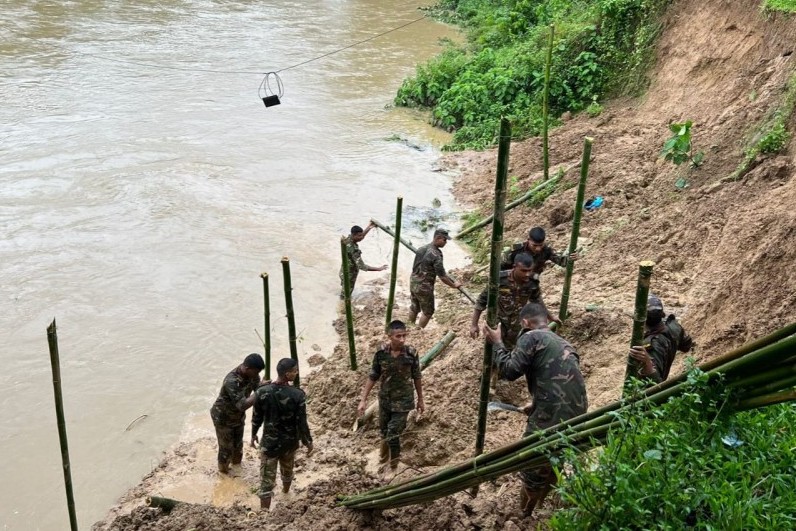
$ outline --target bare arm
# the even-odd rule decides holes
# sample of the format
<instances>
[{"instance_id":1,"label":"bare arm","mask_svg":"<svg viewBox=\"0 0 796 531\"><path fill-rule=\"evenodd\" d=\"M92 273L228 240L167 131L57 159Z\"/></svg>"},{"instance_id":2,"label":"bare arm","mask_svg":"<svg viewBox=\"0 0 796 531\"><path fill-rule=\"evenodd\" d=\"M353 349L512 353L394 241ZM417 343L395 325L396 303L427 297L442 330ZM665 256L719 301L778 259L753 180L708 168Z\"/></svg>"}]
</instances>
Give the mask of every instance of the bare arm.
<instances>
[{"instance_id":1,"label":"bare arm","mask_svg":"<svg viewBox=\"0 0 796 531\"><path fill-rule=\"evenodd\" d=\"M418 396L417 407L418 413L422 415L425 411L425 407L422 386L422 379L417 377L414 381L415 388Z\"/></svg>"}]
</instances>

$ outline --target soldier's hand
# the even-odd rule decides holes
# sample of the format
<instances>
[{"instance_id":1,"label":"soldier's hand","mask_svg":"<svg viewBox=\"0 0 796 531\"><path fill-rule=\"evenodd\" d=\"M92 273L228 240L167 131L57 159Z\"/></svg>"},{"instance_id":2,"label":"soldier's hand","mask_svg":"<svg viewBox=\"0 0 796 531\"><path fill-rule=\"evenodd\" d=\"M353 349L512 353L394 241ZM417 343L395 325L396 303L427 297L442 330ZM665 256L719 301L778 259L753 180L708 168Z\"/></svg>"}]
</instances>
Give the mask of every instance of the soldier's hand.
<instances>
[{"instance_id":1,"label":"soldier's hand","mask_svg":"<svg viewBox=\"0 0 796 531\"><path fill-rule=\"evenodd\" d=\"M560 318L556 317L556 316L551 314L551 315L548 316L550 321L555 322L559 328L559 329L564 326Z\"/></svg>"},{"instance_id":2,"label":"soldier's hand","mask_svg":"<svg viewBox=\"0 0 796 531\"><path fill-rule=\"evenodd\" d=\"M362 417L364 414L367 406L366 401L362 400L359 405L357 409L357 411L358 417Z\"/></svg>"},{"instance_id":3,"label":"soldier's hand","mask_svg":"<svg viewBox=\"0 0 796 531\"><path fill-rule=\"evenodd\" d=\"M529 416L533 411L534 407L534 403L529 403L527 404L521 408L522 412Z\"/></svg>"},{"instance_id":4,"label":"soldier's hand","mask_svg":"<svg viewBox=\"0 0 796 531\"><path fill-rule=\"evenodd\" d=\"M644 375L648 375L653 373L655 369L650 356L646 351L646 349L642 346L632 346L629 351L629 356L641 365L641 373Z\"/></svg>"},{"instance_id":5,"label":"soldier's hand","mask_svg":"<svg viewBox=\"0 0 796 531\"><path fill-rule=\"evenodd\" d=\"M568 260L573 262L579 259L579 254L578 252L574 252L570 254L569 253Z\"/></svg>"},{"instance_id":6,"label":"soldier's hand","mask_svg":"<svg viewBox=\"0 0 796 531\"><path fill-rule=\"evenodd\" d=\"M313 444L309 444L306 448L307 448L307 456L313 455L312 454L314 450L314 446Z\"/></svg>"},{"instance_id":7,"label":"soldier's hand","mask_svg":"<svg viewBox=\"0 0 796 531\"><path fill-rule=\"evenodd\" d=\"M378 271L383 271L388 269L388 265L385 264L385 265L380 266L378 269Z\"/></svg>"},{"instance_id":8,"label":"soldier's hand","mask_svg":"<svg viewBox=\"0 0 796 531\"><path fill-rule=\"evenodd\" d=\"M417 409L419 415L423 414L425 410L425 405L423 400L419 399L417 403L416 409Z\"/></svg>"},{"instance_id":9,"label":"soldier's hand","mask_svg":"<svg viewBox=\"0 0 796 531\"><path fill-rule=\"evenodd\" d=\"M250 443L251 447L256 448L256 444L259 442L258 437L255 433L251 438L251 442Z\"/></svg>"},{"instance_id":10,"label":"soldier's hand","mask_svg":"<svg viewBox=\"0 0 796 531\"><path fill-rule=\"evenodd\" d=\"M470 331L470 337L474 339L478 337L479 335L479 329L478 324L471 324Z\"/></svg>"},{"instance_id":11,"label":"soldier's hand","mask_svg":"<svg viewBox=\"0 0 796 531\"><path fill-rule=\"evenodd\" d=\"M485 338L493 344L502 342L502 336L500 328L492 329L485 323L482 328Z\"/></svg>"},{"instance_id":12,"label":"soldier's hand","mask_svg":"<svg viewBox=\"0 0 796 531\"><path fill-rule=\"evenodd\" d=\"M462 282L457 282L459 281L455 282L454 283L453 285L454 289L459 289L463 286Z\"/></svg>"}]
</instances>

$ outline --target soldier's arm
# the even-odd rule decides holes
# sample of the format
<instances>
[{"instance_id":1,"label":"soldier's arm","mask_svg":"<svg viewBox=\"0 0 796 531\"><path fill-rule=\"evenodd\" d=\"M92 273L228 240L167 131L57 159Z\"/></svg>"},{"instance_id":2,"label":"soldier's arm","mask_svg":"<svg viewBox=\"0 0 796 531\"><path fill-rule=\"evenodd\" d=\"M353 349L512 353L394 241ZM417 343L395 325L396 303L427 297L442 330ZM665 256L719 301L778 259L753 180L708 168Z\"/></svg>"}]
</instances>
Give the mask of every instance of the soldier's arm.
<instances>
[{"instance_id":1,"label":"soldier's arm","mask_svg":"<svg viewBox=\"0 0 796 531\"><path fill-rule=\"evenodd\" d=\"M663 375L667 357L666 350L666 346L659 337L651 339L650 348L646 350L650 356L654 370L650 373L646 374L640 374L640 376L656 383L659 383L663 381Z\"/></svg>"},{"instance_id":2,"label":"soldier's arm","mask_svg":"<svg viewBox=\"0 0 796 531\"><path fill-rule=\"evenodd\" d=\"M360 248L354 248L352 244L349 244L348 250L349 258L349 262L356 265L359 270L366 271L370 271L372 268L363 262L362 255Z\"/></svg>"},{"instance_id":3,"label":"soldier's arm","mask_svg":"<svg viewBox=\"0 0 796 531\"><path fill-rule=\"evenodd\" d=\"M253 442L256 438L259 430L263 423L264 419L264 412L262 408L260 400L256 400L258 397L258 392L254 392L252 396L255 397L255 400L252 418L252 427L251 434L252 440Z\"/></svg>"},{"instance_id":4,"label":"soldier's arm","mask_svg":"<svg viewBox=\"0 0 796 531\"><path fill-rule=\"evenodd\" d=\"M241 389L238 385L237 381L233 378L225 379L224 386L228 395L235 406L239 411L243 412L251 406L252 402L247 400L247 396L246 389Z\"/></svg>"},{"instance_id":5,"label":"soldier's arm","mask_svg":"<svg viewBox=\"0 0 796 531\"><path fill-rule=\"evenodd\" d=\"M568 257L566 254L553 251L552 248L548 248L549 250L549 261L553 262L553 263L562 267L566 267L568 262Z\"/></svg>"},{"instance_id":6,"label":"soldier's arm","mask_svg":"<svg viewBox=\"0 0 796 531\"><path fill-rule=\"evenodd\" d=\"M531 340L527 333L521 337L521 340L513 351L509 351L502 342L495 345L495 354L494 363L497 368L499 378L504 380L513 381L524 375L531 367L531 363L533 356L533 345L529 344Z\"/></svg>"},{"instance_id":7,"label":"soldier's arm","mask_svg":"<svg viewBox=\"0 0 796 531\"><path fill-rule=\"evenodd\" d=\"M304 394L302 397L298 405L298 434L301 441L307 448L312 448L313 443L307 419L306 406L306 399Z\"/></svg>"},{"instance_id":8,"label":"soldier's arm","mask_svg":"<svg viewBox=\"0 0 796 531\"><path fill-rule=\"evenodd\" d=\"M694 345L693 340L685 331L685 329L681 327L681 335L680 339L678 343L678 350L685 353L691 351Z\"/></svg>"},{"instance_id":9,"label":"soldier's arm","mask_svg":"<svg viewBox=\"0 0 796 531\"><path fill-rule=\"evenodd\" d=\"M472 338L478 337L479 328L478 325L482 312L487 308L488 289L484 289L479 296L476 301L471 321L470 334Z\"/></svg>"}]
</instances>

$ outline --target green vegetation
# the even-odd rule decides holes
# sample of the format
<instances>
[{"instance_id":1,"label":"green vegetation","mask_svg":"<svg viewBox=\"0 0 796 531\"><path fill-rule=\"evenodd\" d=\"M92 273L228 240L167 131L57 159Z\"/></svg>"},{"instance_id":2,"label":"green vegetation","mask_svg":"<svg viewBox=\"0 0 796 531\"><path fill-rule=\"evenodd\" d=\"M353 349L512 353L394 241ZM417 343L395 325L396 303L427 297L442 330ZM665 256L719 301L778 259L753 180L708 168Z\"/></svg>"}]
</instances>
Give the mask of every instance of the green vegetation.
<instances>
[{"instance_id":1,"label":"green vegetation","mask_svg":"<svg viewBox=\"0 0 796 531\"><path fill-rule=\"evenodd\" d=\"M695 154L692 154L693 151L691 130L693 123L689 120L683 123L670 123L669 128L673 134L664 144L661 154L665 160L669 161L678 166L686 161L690 161L692 168L697 168L703 161L705 152L699 151Z\"/></svg>"},{"instance_id":2,"label":"green vegetation","mask_svg":"<svg viewBox=\"0 0 796 531\"><path fill-rule=\"evenodd\" d=\"M579 112L590 107L592 113L599 112L595 102L605 96L637 93L646 88L645 72L651 60L654 40L658 33L660 17L670 0L443 0L432 11L440 17L460 24L467 31L468 43L460 46L449 44L444 52L424 65L419 66L414 77L405 80L395 99L396 105L430 107L434 124L454 132L450 149L483 148L495 143L500 116L511 118L515 137L540 134L542 126L543 95L545 55L551 24L556 24L550 91L550 113L555 116L567 111Z\"/></svg>"},{"instance_id":3,"label":"green vegetation","mask_svg":"<svg viewBox=\"0 0 796 531\"><path fill-rule=\"evenodd\" d=\"M568 507L554 514L551 523L552 529L678 529L692 526L699 529L793 529L796 525L796 492L793 488L793 475L796 471L796 432L792 428L796 419L796 405L784 404L732 415L727 392L710 391L705 384L705 375L694 370L688 377L693 385L691 390L644 415L642 411L628 411L617 416L622 428L611 431L604 448L583 456L570 451L567 460L574 463L572 473L562 481L559 491Z\"/></svg>"},{"instance_id":4,"label":"green vegetation","mask_svg":"<svg viewBox=\"0 0 796 531\"><path fill-rule=\"evenodd\" d=\"M763 6L766 10L773 11L778 11L792 13L796 12L796 0L764 0Z\"/></svg>"},{"instance_id":5,"label":"green vegetation","mask_svg":"<svg viewBox=\"0 0 796 531\"><path fill-rule=\"evenodd\" d=\"M796 72L790 78L786 87L784 96L780 104L763 122L753 135L750 143L744 151L744 158L734 172L724 180L734 181L740 179L754 166L759 155L779 153L787 147L792 135L786 127L796 108Z\"/></svg>"}]
</instances>

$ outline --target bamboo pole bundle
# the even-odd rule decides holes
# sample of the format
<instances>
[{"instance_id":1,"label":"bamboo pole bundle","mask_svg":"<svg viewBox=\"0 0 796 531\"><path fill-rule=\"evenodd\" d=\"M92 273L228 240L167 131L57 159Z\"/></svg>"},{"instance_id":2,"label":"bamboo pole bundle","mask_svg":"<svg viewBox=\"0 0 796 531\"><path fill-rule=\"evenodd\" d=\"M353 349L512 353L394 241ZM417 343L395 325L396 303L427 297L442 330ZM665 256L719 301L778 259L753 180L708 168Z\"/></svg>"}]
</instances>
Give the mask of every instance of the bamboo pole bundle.
<instances>
[{"instance_id":1,"label":"bamboo pole bundle","mask_svg":"<svg viewBox=\"0 0 796 531\"><path fill-rule=\"evenodd\" d=\"M352 290L350 276L350 266L345 237L341 238L341 253L343 277L344 304L345 308L347 336L348 337L350 364L351 370L357 370L357 362L354 330L353 315L351 301L351 294Z\"/></svg>"},{"instance_id":2,"label":"bamboo pole bundle","mask_svg":"<svg viewBox=\"0 0 796 531\"><path fill-rule=\"evenodd\" d=\"M552 55L555 27L551 24L545 63L543 101L543 179L546 180L549 178L549 100L550 86L550 72L552 60Z\"/></svg>"},{"instance_id":3,"label":"bamboo pole bundle","mask_svg":"<svg viewBox=\"0 0 796 531\"><path fill-rule=\"evenodd\" d=\"M644 337L644 327L647 311L647 307L650 284L654 263L650 261L643 261L639 263L639 268L635 301L631 346L642 346ZM628 382L631 377L637 374L637 363L628 355L625 377L625 382Z\"/></svg>"},{"instance_id":4,"label":"bamboo pole bundle","mask_svg":"<svg viewBox=\"0 0 796 531\"><path fill-rule=\"evenodd\" d=\"M291 357L298 365L297 341L297 337L294 316L294 310L292 296L292 288L289 257L282 257L281 262L283 271L284 287L286 306L286 315L288 324L289 342ZM300 387L300 377L297 373L293 383L294 387Z\"/></svg>"},{"instance_id":5,"label":"bamboo pole bundle","mask_svg":"<svg viewBox=\"0 0 796 531\"><path fill-rule=\"evenodd\" d=\"M544 430L536 432L516 442L465 462L445 469L397 484L385 486L360 495L347 496L341 499L341 505L359 509L398 507L415 503L426 502L442 497L517 470L532 468L545 463L549 453L554 453L563 446L584 450L602 443L610 430L622 424L616 414L652 415L654 408L674 396L693 389L687 380L687 374L642 391L641 395L630 400L621 400ZM793 379L788 383L783 379L779 390L756 397L750 397L755 387L752 383L759 374L777 366L788 368L789 358L796 354L796 335L783 335L796 332L796 324L792 324L772 334L735 350L699 368L707 373L709 382L720 385L729 377L743 383L733 393L739 410L768 405L796 399Z\"/></svg>"},{"instance_id":6,"label":"bamboo pole bundle","mask_svg":"<svg viewBox=\"0 0 796 531\"><path fill-rule=\"evenodd\" d=\"M263 282L264 304L264 344L265 366L265 380L271 380L271 350L270 327L270 305L269 284L268 273L263 272L261 276Z\"/></svg>"},{"instance_id":7,"label":"bamboo pole bundle","mask_svg":"<svg viewBox=\"0 0 796 531\"><path fill-rule=\"evenodd\" d=\"M389 326L392 319L392 313L394 302L397 274L398 258L399 254L402 213L402 206L403 198L398 196L396 204L396 213L395 232L392 259L389 291L386 316L385 327Z\"/></svg>"},{"instance_id":8,"label":"bamboo pole bundle","mask_svg":"<svg viewBox=\"0 0 796 531\"><path fill-rule=\"evenodd\" d=\"M374 219L371 219L371 222L377 227L382 230L386 233L396 239L396 233L391 229L387 226ZM399 241L413 253L416 254L417 250L411 243L402 238L399 238ZM476 302L472 295L471 295L465 288L461 287L457 289L473 304ZM453 277L449 275L449 278L453 281L455 281Z\"/></svg>"},{"instance_id":9,"label":"bamboo pole bundle","mask_svg":"<svg viewBox=\"0 0 796 531\"><path fill-rule=\"evenodd\" d=\"M443 338L439 341L425 354L419 360L421 371L425 369L435 358L447 348L456 336L455 332L449 330ZM378 410L378 400L370 404L366 409L364 414L356 420L353 427L354 432L369 422L375 415Z\"/></svg>"},{"instance_id":10,"label":"bamboo pole bundle","mask_svg":"<svg viewBox=\"0 0 796 531\"><path fill-rule=\"evenodd\" d=\"M488 288L486 321L489 327L494 328L498 326L497 302L499 289L500 268L503 237L503 227L506 196L506 189L511 141L511 123L506 119L502 117L500 127L498 154L495 187L490 263L490 274ZM475 448L475 455L479 455L483 452L486 429L487 412L493 360L493 345L485 338L483 352L483 363L480 390L477 428Z\"/></svg>"},{"instance_id":11,"label":"bamboo pole bundle","mask_svg":"<svg viewBox=\"0 0 796 531\"><path fill-rule=\"evenodd\" d=\"M61 451L62 465L71 531L78 531L75 504L72 485L71 470L63 402L60 369L60 361L57 335L56 322L54 318L52 322L47 328L47 334L51 364L56 417Z\"/></svg>"},{"instance_id":12,"label":"bamboo pole bundle","mask_svg":"<svg viewBox=\"0 0 796 531\"><path fill-rule=\"evenodd\" d=\"M575 206L570 243L567 253L567 257L575 252L578 243L580 223L585 195L585 190L593 141L591 137L585 137L584 142L583 157L582 157L580 178ZM568 303L570 292L572 274L574 268L574 264L568 257L566 265L566 271L561 300L559 314L559 319L563 322L568 316Z\"/></svg>"}]
</instances>

